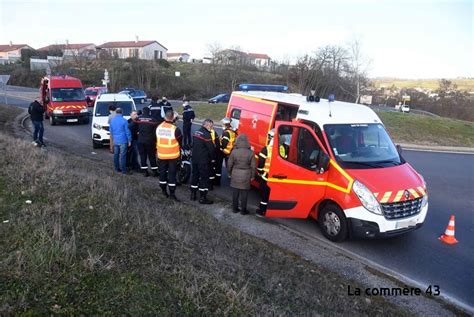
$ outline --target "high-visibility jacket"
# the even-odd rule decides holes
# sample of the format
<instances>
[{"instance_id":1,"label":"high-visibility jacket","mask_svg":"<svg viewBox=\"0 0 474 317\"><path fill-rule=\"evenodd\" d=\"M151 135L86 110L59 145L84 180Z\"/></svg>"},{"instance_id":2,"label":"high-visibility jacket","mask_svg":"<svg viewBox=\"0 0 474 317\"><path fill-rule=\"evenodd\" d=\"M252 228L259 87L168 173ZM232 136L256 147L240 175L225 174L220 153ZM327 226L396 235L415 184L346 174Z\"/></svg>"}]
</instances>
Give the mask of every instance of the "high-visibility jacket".
<instances>
[{"instance_id":1,"label":"high-visibility jacket","mask_svg":"<svg viewBox=\"0 0 474 317\"><path fill-rule=\"evenodd\" d=\"M257 169L260 174L260 175L264 180L268 180L268 175L270 167L272 155L272 145L268 145L262 149L258 155L258 165Z\"/></svg>"},{"instance_id":2,"label":"high-visibility jacket","mask_svg":"<svg viewBox=\"0 0 474 317\"><path fill-rule=\"evenodd\" d=\"M269 144L261 150L257 157L258 159L257 171L263 179L267 181L272 157L272 145ZM282 158L287 159L287 153L286 149L283 145L279 145L279 153Z\"/></svg>"},{"instance_id":3,"label":"high-visibility jacket","mask_svg":"<svg viewBox=\"0 0 474 317\"><path fill-rule=\"evenodd\" d=\"M166 160L175 159L180 157L180 148L178 140L176 138L175 134L177 127L173 124L164 120L157 128L156 131L157 144L156 142L157 151L157 155L159 159Z\"/></svg>"},{"instance_id":4,"label":"high-visibility jacket","mask_svg":"<svg viewBox=\"0 0 474 317\"><path fill-rule=\"evenodd\" d=\"M221 137L221 142L222 150L225 155L230 155L234 145L236 137L236 132L230 129L226 129L223 133Z\"/></svg>"}]
</instances>

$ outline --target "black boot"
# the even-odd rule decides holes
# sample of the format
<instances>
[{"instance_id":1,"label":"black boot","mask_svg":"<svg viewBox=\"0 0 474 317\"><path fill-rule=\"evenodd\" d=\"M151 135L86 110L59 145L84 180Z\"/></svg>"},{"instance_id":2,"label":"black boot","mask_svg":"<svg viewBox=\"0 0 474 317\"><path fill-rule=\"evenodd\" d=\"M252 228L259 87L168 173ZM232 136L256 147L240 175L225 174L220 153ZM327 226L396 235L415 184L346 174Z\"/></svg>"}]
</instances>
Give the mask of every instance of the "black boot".
<instances>
[{"instance_id":1,"label":"black boot","mask_svg":"<svg viewBox=\"0 0 474 317\"><path fill-rule=\"evenodd\" d=\"M239 212L243 215L246 215L250 213L245 209L243 210L242 210Z\"/></svg>"},{"instance_id":2,"label":"black boot","mask_svg":"<svg viewBox=\"0 0 474 317\"><path fill-rule=\"evenodd\" d=\"M197 188L191 188L191 195L190 197L191 201L196 201L197 197Z\"/></svg>"},{"instance_id":3,"label":"black boot","mask_svg":"<svg viewBox=\"0 0 474 317\"><path fill-rule=\"evenodd\" d=\"M200 196L199 203L202 204L213 204L213 201L208 199L207 196L207 191L200 191Z\"/></svg>"},{"instance_id":4,"label":"black boot","mask_svg":"<svg viewBox=\"0 0 474 317\"><path fill-rule=\"evenodd\" d=\"M180 200L176 197L175 192L176 188L173 186L172 188L170 185L169 190L170 192L169 197L169 198L173 199L176 202L180 202Z\"/></svg>"},{"instance_id":5,"label":"black boot","mask_svg":"<svg viewBox=\"0 0 474 317\"><path fill-rule=\"evenodd\" d=\"M159 173L157 169L152 169L153 175L155 177L159 177Z\"/></svg>"},{"instance_id":6,"label":"black boot","mask_svg":"<svg viewBox=\"0 0 474 317\"><path fill-rule=\"evenodd\" d=\"M160 184L160 188L162 189L162 192L168 199L169 195L167 192L167 185L165 184Z\"/></svg>"},{"instance_id":7,"label":"black boot","mask_svg":"<svg viewBox=\"0 0 474 317\"><path fill-rule=\"evenodd\" d=\"M144 169L143 171L142 169L144 177L148 177L149 175L148 169Z\"/></svg>"}]
</instances>

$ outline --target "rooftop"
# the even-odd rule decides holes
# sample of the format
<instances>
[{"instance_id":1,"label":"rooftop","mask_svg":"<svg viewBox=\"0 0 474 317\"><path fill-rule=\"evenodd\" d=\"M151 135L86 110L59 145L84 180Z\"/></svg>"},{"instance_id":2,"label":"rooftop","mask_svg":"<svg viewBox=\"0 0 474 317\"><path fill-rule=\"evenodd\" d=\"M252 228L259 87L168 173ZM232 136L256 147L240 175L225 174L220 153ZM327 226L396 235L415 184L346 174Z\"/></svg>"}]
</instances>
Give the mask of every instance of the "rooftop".
<instances>
[{"instance_id":1,"label":"rooftop","mask_svg":"<svg viewBox=\"0 0 474 317\"><path fill-rule=\"evenodd\" d=\"M168 49L159 43L160 42L154 41L117 41L115 42L107 42L97 47L102 48L123 48L140 47L144 47L154 43L160 44L163 48Z\"/></svg>"},{"instance_id":2,"label":"rooftop","mask_svg":"<svg viewBox=\"0 0 474 317\"><path fill-rule=\"evenodd\" d=\"M0 52L7 52L17 50L23 48L32 48L26 44L5 44L7 45L0 44Z\"/></svg>"},{"instance_id":3,"label":"rooftop","mask_svg":"<svg viewBox=\"0 0 474 317\"><path fill-rule=\"evenodd\" d=\"M327 124L356 124L383 123L372 109L364 105L339 101L330 102L326 99L321 99L320 102L308 102L305 96L300 94L259 91L247 91L249 92L235 91L233 95L247 96L286 104L295 105L299 107L297 118L315 122L321 127Z\"/></svg>"}]
</instances>

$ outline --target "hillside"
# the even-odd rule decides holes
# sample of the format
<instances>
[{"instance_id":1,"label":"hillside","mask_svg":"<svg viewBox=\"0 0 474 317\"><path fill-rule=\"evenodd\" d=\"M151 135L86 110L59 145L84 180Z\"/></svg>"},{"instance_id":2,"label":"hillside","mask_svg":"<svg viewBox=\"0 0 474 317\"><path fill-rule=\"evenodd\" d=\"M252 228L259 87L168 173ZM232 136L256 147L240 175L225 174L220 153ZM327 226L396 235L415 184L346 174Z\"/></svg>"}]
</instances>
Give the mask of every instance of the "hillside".
<instances>
[{"instance_id":1,"label":"hillside","mask_svg":"<svg viewBox=\"0 0 474 317\"><path fill-rule=\"evenodd\" d=\"M428 89L433 91L439 88L439 79L421 79L415 80L393 79L374 79L373 82L376 88L385 87L390 87L394 86L398 88L421 88ZM468 91L474 91L474 78L469 79L449 79L455 84L459 90Z\"/></svg>"}]
</instances>

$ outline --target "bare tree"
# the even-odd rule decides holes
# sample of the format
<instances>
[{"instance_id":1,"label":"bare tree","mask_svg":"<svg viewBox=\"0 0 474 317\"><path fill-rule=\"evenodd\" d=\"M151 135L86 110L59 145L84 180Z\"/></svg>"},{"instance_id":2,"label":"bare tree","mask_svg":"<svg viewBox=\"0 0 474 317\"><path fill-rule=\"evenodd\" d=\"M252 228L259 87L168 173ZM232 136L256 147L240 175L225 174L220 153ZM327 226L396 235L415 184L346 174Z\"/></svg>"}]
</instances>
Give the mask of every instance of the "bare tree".
<instances>
[{"instance_id":1,"label":"bare tree","mask_svg":"<svg viewBox=\"0 0 474 317\"><path fill-rule=\"evenodd\" d=\"M361 90L366 87L367 79L367 71L370 64L370 60L363 55L360 40L354 38L348 45L349 56L348 65L348 70L351 77L355 85L355 88L353 93L354 97L354 102L358 103L360 99Z\"/></svg>"}]
</instances>

